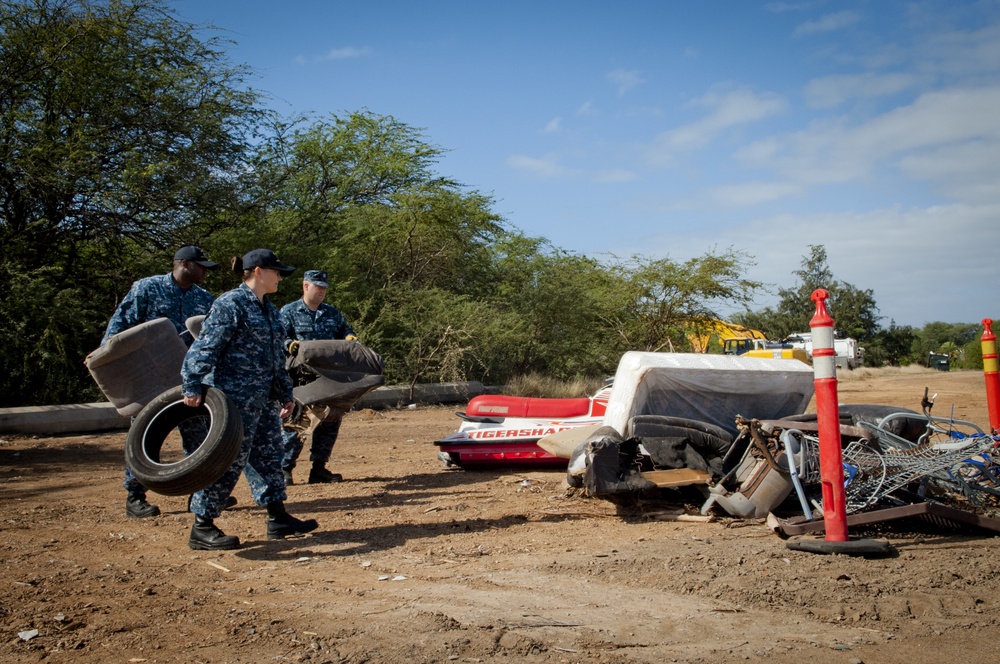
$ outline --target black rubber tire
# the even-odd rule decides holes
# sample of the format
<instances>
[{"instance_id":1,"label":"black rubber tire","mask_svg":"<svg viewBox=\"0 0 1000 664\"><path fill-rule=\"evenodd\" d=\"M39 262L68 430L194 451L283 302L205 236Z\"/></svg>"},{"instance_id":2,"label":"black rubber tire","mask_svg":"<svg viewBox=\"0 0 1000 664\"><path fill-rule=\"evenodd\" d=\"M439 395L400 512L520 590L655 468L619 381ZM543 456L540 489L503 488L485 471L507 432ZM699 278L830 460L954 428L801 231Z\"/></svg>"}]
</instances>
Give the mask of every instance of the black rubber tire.
<instances>
[{"instance_id":1,"label":"black rubber tire","mask_svg":"<svg viewBox=\"0 0 1000 664\"><path fill-rule=\"evenodd\" d=\"M687 418L653 415L640 415L632 418L630 425L630 432L633 437L640 438L675 437L686 437L697 451L707 458L723 456L733 444L733 437L729 432L711 423Z\"/></svg>"},{"instance_id":2,"label":"black rubber tire","mask_svg":"<svg viewBox=\"0 0 1000 664\"><path fill-rule=\"evenodd\" d=\"M204 489L220 478L236 459L243 442L242 418L234 402L224 392L212 387L208 388L201 406L194 408L184 405L180 386L162 393L141 410L131 427L126 438L125 451L126 464L135 476L147 489L163 495L174 496L185 495ZM174 463L160 463L160 452L167 435L182 422L195 417L208 417L208 433L204 441L193 453Z\"/></svg>"}]
</instances>

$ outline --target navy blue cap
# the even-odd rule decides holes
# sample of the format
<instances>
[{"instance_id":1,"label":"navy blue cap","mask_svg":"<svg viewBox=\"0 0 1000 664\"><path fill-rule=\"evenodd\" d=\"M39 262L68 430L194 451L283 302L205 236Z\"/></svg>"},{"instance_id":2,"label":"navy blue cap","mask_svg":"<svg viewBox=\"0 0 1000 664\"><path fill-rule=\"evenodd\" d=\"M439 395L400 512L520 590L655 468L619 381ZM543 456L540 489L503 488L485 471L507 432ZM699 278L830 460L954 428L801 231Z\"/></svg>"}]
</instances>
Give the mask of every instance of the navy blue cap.
<instances>
[{"instance_id":1,"label":"navy blue cap","mask_svg":"<svg viewBox=\"0 0 1000 664\"><path fill-rule=\"evenodd\" d=\"M243 256L242 262L244 270L250 270L259 267L266 269L274 269L278 271L281 276L286 277L293 273L296 267L286 265L280 262L274 252L268 249L256 249L249 252Z\"/></svg>"},{"instance_id":2,"label":"navy blue cap","mask_svg":"<svg viewBox=\"0 0 1000 664\"><path fill-rule=\"evenodd\" d=\"M188 245L180 248L174 255L174 260L187 260L195 262L208 269L218 267L217 263L210 261L201 248L193 245Z\"/></svg>"},{"instance_id":3,"label":"navy blue cap","mask_svg":"<svg viewBox=\"0 0 1000 664\"><path fill-rule=\"evenodd\" d=\"M309 270L304 273L303 281L322 287L327 288L329 287L328 276L328 272L321 270Z\"/></svg>"}]
</instances>

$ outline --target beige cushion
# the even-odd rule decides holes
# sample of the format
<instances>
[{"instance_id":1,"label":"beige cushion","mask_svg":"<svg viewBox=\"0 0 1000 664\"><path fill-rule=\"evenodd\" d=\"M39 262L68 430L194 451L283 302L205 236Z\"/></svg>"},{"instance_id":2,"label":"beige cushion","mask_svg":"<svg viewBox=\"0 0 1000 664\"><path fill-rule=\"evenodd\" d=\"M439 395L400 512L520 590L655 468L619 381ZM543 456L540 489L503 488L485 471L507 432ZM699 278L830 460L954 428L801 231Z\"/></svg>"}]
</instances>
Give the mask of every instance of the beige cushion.
<instances>
[{"instance_id":1,"label":"beige cushion","mask_svg":"<svg viewBox=\"0 0 1000 664\"><path fill-rule=\"evenodd\" d=\"M167 318L160 318L136 326L111 337L104 346L95 350L86 357L85 364L99 387L120 414L124 416L135 416L145 405L167 390L181 384L180 371L187 349L172 323Z\"/></svg>"}]
</instances>

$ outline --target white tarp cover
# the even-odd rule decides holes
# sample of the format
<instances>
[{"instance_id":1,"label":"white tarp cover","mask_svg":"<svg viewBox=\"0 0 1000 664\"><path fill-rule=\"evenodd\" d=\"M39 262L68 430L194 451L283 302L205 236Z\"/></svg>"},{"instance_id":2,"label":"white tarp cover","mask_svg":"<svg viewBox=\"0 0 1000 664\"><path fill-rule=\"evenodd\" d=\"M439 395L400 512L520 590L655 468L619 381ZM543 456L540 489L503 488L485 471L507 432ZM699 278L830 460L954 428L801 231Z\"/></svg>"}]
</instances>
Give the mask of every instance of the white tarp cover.
<instances>
[{"instance_id":1,"label":"white tarp cover","mask_svg":"<svg viewBox=\"0 0 1000 664\"><path fill-rule=\"evenodd\" d=\"M804 412L814 392L813 368L799 361L788 359L773 359L711 354L632 352L624 353L619 363L603 423L629 438L628 423L633 416L648 414L688 418L714 424L736 434L735 420L737 416L761 419L777 419Z\"/></svg>"}]
</instances>

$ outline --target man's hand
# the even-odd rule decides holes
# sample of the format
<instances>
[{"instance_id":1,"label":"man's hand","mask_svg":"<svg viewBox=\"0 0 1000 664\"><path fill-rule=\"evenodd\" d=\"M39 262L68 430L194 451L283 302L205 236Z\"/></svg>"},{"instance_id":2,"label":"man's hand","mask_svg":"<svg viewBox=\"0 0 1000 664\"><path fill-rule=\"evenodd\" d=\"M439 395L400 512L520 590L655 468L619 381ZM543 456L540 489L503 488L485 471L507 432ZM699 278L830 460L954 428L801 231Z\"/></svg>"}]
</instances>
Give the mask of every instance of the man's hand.
<instances>
[{"instance_id":1,"label":"man's hand","mask_svg":"<svg viewBox=\"0 0 1000 664\"><path fill-rule=\"evenodd\" d=\"M295 356L299 348L300 343L298 340L294 340L289 343L288 350L289 355Z\"/></svg>"},{"instance_id":2,"label":"man's hand","mask_svg":"<svg viewBox=\"0 0 1000 664\"><path fill-rule=\"evenodd\" d=\"M288 418L292 413L294 409L294 401L290 401L285 403L280 412L279 417L284 420Z\"/></svg>"},{"instance_id":3,"label":"man's hand","mask_svg":"<svg viewBox=\"0 0 1000 664\"><path fill-rule=\"evenodd\" d=\"M188 406L197 408L201 405L202 401L202 395L196 395L192 396L183 396L183 403Z\"/></svg>"}]
</instances>

